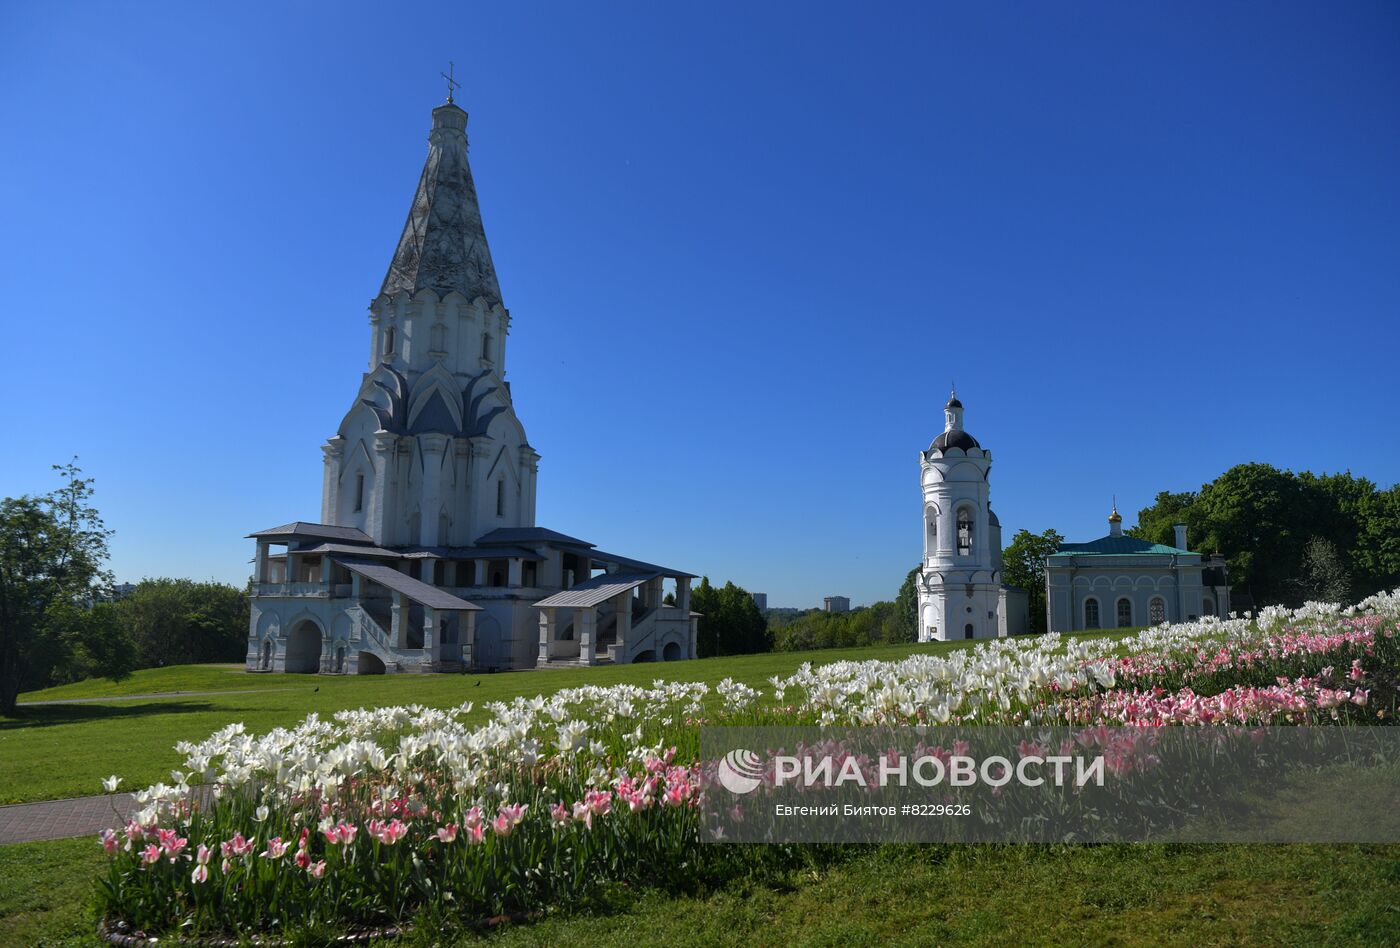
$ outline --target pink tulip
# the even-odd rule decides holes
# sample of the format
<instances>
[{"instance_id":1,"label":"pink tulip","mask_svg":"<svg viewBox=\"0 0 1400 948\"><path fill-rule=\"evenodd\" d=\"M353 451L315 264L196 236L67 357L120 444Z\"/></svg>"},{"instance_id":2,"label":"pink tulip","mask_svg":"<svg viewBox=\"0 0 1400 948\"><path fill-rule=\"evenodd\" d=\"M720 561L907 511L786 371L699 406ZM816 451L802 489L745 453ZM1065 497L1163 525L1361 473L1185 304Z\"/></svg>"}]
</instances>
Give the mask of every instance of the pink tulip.
<instances>
[{"instance_id":1,"label":"pink tulip","mask_svg":"<svg viewBox=\"0 0 1400 948\"><path fill-rule=\"evenodd\" d=\"M99 840L106 853L110 855L114 854L117 850L118 846L118 836L116 830L108 828L102 831L99 835Z\"/></svg>"},{"instance_id":2,"label":"pink tulip","mask_svg":"<svg viewBox=\"0 0 1400 948\"><path fill-rule=\"evenodd\" d=\"M447 843L451 843L455 841L457 837L459 828L457 824L453 823L449 823L436 830L435 835L440 842Z\"/></svg>"},{"instance_id":3,"label":"pink tulip","mask_svg":"<svg viewBox=\"0 0 1400 948\"><path fill-rule=\"evenodd\" d=\"M279 837L273 837L268 843L265 851L260 854L263 858L275 860L280 858L285 854L289 847L289 843L285 842Z\"/></svg>"},{"instance_id":4,"label":"pink tulip","mask_svg":"<svg viewBox=\"0 0 1400 948\"><path fill-rule=\"evenodd\" d=\"M144 849L141 856L142 862L148 865L153 864L159 860L161 856L161 847L155 844L148 844Z\"/></svg>"},{"instance_id":5,"label":"pink tulip","mask_svg":"<svg viewBox=\"0 0 1400 948\"><path fill-rule=\"evenodd\" d=\"M468 844L479 844L484 841L485 829L484 823L479 822L477 823L465 826L467 837Z\"/></svg>"},{"instance_id":6,"label":"pink tulip","mask_svg":"<svg viewBox=\"0 0 1400 948\"><path fill-rule=\"evenodd\" d=\"M307 870L309 875L313 878L318 880L322 878L326 872L327 864L325 860L320 860L309 866Z\"/></svg>"},{"instance_id":7,"label":"pink tulip","mask_svg":"<svg viewBox=\"0 0 1400 948\"><path fill-rule=\"evenodd\" d=\"M558 825L566 824L570 819L570 812L568 806L562 802L553 804L550 806L550 813L552 822Z\"/></svg>"},{"instance_id":8,"label":"pink tulip","mask_svg":"<svg viewBox=\"0 0 1400 948\"><path fill-rule=\"evenodd\" d=\"M353 842L358 830L356 826L342 819L331 829L323 832L329 844L349 845Z\"/></svg>"}]
</instances>

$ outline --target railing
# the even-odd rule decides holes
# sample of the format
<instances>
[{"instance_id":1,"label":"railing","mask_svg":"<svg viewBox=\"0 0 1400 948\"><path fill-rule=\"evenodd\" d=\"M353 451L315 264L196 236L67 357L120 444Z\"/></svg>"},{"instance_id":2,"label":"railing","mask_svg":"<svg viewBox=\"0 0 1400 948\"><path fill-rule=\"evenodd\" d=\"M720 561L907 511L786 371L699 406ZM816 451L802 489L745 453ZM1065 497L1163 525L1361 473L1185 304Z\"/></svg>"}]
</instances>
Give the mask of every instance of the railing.
<instances>
[{"instance_id":1,"label":"railing","mask_svg":"<svg viewBox=\"0 0 1400 948\"><path fill-rule=\"evenodd\" d=\"M329 593L328 587L323 583L300 582L296 583L255 583L253 595L260 597L326 597Z\"/></svg>"}]
</instances>

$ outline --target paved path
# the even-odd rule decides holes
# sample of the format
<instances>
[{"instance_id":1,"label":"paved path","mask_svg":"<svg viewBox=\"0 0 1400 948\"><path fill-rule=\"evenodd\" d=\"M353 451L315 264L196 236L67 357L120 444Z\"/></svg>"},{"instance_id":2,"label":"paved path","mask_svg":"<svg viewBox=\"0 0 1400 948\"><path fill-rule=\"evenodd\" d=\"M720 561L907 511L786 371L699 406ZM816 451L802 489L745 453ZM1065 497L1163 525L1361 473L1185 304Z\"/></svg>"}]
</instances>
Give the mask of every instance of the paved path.
<instances>
[{"instance_id":1,"label":"paved path","mask_svg":"<svg viewBox=\"0 0 1400 948\"><path fill-rule=\"evenodd\" d=\"M114 702L181 697L195 697L246 694L257 694L295 690L291 688L261 688L255 689L200 691L178 691L116 696L75 698L43 701L18 702L18 707L34 707L56 705Z\"/></svg>"},{"instance_id":2,"label":"paved path","mask_svg":"<svg viewBox=\"0 0 1400 948\"><path fill-rule=\"evenodd\" d=\"M14 805L0 807L0 845L40 840L49 840L96 834L106 827L122 827L133 804L133 796L127 792Z\"/></svg>"}]
</instances>

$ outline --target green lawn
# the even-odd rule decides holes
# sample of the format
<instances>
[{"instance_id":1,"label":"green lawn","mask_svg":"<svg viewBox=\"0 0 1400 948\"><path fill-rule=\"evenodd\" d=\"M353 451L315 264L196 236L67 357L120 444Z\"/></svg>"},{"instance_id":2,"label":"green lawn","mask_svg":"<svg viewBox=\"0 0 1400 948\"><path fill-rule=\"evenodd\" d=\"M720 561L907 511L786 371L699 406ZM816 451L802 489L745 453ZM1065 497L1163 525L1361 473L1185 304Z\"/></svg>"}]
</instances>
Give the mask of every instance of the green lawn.
<instances>
[{"instance_id":1,"label":"green lawn","mask_svg":"<svg viewBox=\"0 0 1400 948\"><path fill-rule=\"evenodd\" d=\"M791 675L803 662L829 662L848 659L898 659L910 654L946 652L970 643L954 642L721 658L683 662L473 675L328 676L249 674L236 665L181 666L140 671L121 683L92 680L23 695L20 701L44 701L188 691L228 693L21 708L19 717L0 719L0 804L101 793L100 779L114 773L124 777L123 789L140 788L168 777L183 760L172 748L177 741L201 739L229 723L241 721L254 733L294 724L313 711L326 715L349 708L415 703L446 708L470 700L483 721L485 703L552 692L583 684L650 683L656 679L716 682L728 677L759 687L774 675Z\"/></svg>"},{"instance_id":2,"label":"green lawn","mask_svg":"<svg viewBox=\"0 0 1400 948\"><path fill-rule=\"evenodd\" d=\"M1234 945L1239 944L1393 945L1400 930L1400 847L1215 845L1079 847L913 847L876 849L829 870L794 873L783 879L736 883L719 891L688 897L618 892L594 912L557 916L491 933L444 939L438 931L401 940L402 947L449 944L508 948L525 945L713 945L1048 944ZM93 840L0 846L0 945L96 945L89 899L93 878L105 858Z\"/></svg>"}]
</instances>

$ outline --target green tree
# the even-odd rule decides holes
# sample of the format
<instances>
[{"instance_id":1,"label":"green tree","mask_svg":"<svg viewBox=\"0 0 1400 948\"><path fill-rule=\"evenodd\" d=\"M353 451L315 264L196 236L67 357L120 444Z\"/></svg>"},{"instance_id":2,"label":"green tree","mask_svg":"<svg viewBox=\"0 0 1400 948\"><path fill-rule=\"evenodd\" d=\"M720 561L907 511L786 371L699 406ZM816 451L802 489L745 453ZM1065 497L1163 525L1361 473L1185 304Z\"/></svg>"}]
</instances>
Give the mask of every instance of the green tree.
<instances>
[{"instance_id":1,"label":"green tree","mask_svg":"<svg viewBox=\"0 0 1400 948\"><path fill-rule=\"evenodd\" d=\"M241 589L221 583L199 582L189 579L143 579L128 596L115 604L121 624L136 647L141 668L204 662L235 662L241 660L248 651L248 598Z\"/></svg>"},{"instance_id":2,"label":"green tree","mask_svg":"<svg viewBox=\"0 0 1400 948\"><path fill-rule=\"evenodd\" d=\"M1301 573L1296 582L1301 600L1327 602L1349 604L1351 588L1350 574L1335 545L1325 537L1312 537L1305 546Z\"/></svg>"},{"instance_id":3,"label":"green tree","mask_svg":"<svg viewBox=\"0 0 1400 948\"><path fill-rule=\"evenodd\" d=\"M18 693L47 685L63 674L80 631L73 619L75 607L91 601L98 587L111 581L104 569L109 533L92 503L92 479L83 478L76 463L53 466L63 480L59 487L47 495L6 498L0 502L0 714L14 714ZM112 674L119 677L121 670L113 667Z\"/></svg>"},{"instance_id":4,"label":"green tree","mask_svg":"<svg viewBox=\"0 0 1400 948\"><path fill-rule=\"evenodd\" d=\"M1139 510L1137 524L1125 531L1131 537L1171 546L1175 546L1175 535L1174 526L1179 523L1188 524L1188 534L1194 537L1198 534L1195 528L1199 525L1193 522L1193 505L1198 495L1190 492L1174 493L1164 491L1157 494L1153 506Z\"/></svg>"},{"instance_id":5,"label":"green tree","mask_svg":"<svg viewBox=\"0 0 1400 948\"><path fill-rule=\"evenodd\" d=\"M1228 559L1232 585L1247 589L1257 604L1283 603L1295 601L1295 579L1301 572L1304 546L1312 534L1308 524L1315 507L1300 480L1290 472L1260 462L1234 466L1203 487L1193 505L1193 548L1207 552L1221 551Z\"/></svg>"},{"instance_id":6,"label":"green tree","mask_svg":"<svg viewBox=\"0 0 1400 948\"><path fill-rule=\"evenodd\" d=\"M1356 580L1355 592L1364 597L1381 591L1400 587L1400 484L1383 491L1376 491L1362 502L1359 516L1360 524L1351 559L1354 565Z\"/></svg>"},{"instance_id":7,"label":"green tree","mask_svg":"<svg viewBox=\"0 0 1400 948\"><path fill-rule=\"evenodd\" d=\"M1002 550L1002 574L1004 583L1027 590L1029 606L1029 631L1038 633L1046 631L1045 566L1046 557L1056 552L1064 539L1055 529L1048 529L1038 535L1021 528L1013 537L1011 543Z\"/></svg>"},{"instance_id":8,"label":"green tree","mask_svg":"<svg viewBox=\"0 0 1400 948\"><path fill-rule=\"evenodd\" d=\"M912 643L917 641L918 623L918 591L917 584L920 568L916 566L907 573L895 600L889 621L889 631L883 636L883 640L889 643Z\"/></svg>"}]
</instances>

